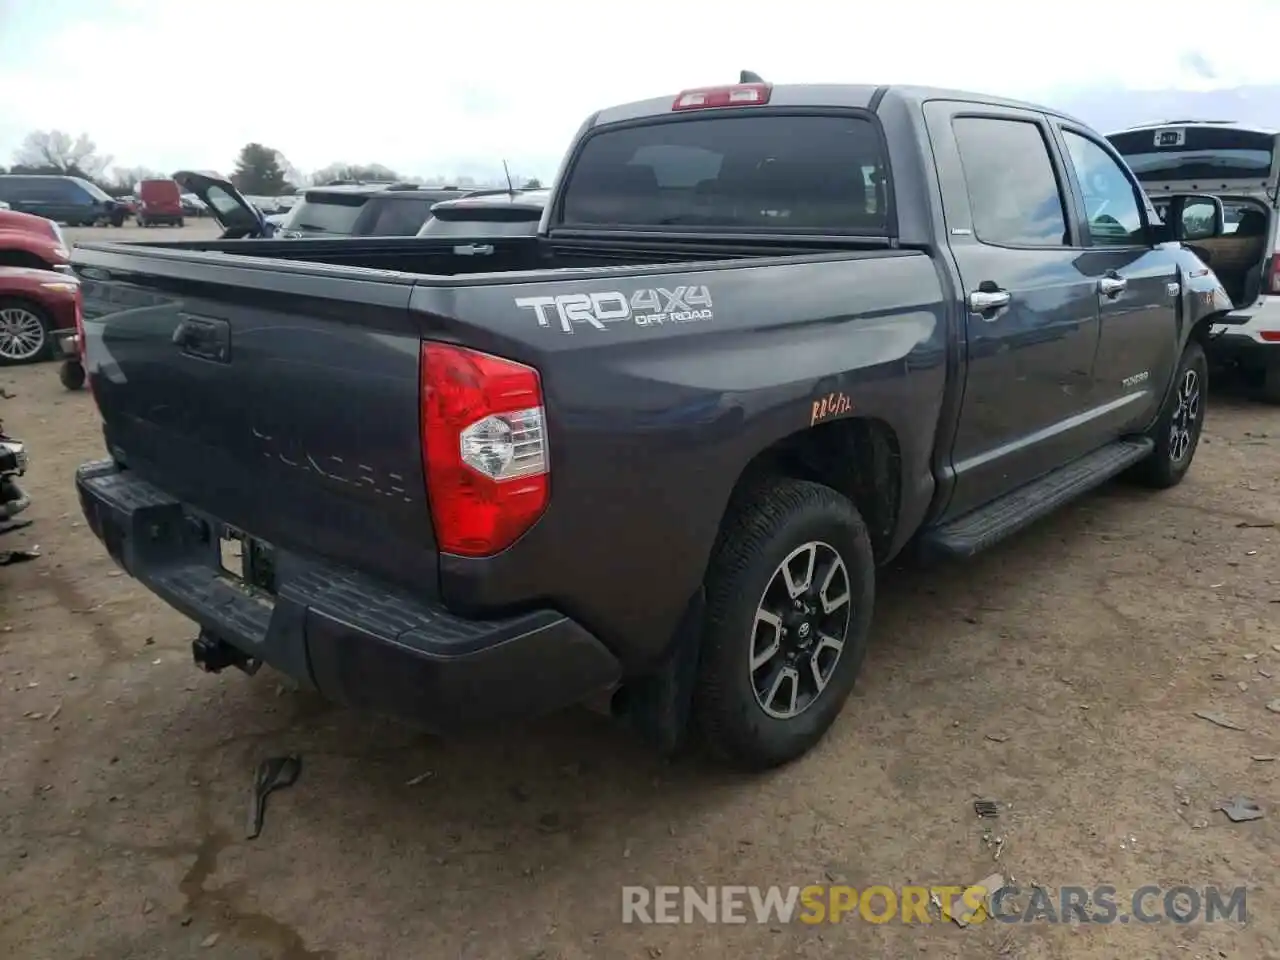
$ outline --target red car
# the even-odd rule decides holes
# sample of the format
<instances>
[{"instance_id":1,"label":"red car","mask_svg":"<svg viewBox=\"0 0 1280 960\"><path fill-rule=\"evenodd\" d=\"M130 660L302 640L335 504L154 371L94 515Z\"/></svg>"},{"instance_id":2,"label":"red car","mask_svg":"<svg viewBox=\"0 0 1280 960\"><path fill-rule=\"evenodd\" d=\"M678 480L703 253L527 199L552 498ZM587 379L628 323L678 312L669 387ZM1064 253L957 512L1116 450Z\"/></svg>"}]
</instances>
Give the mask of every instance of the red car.
<instances>
[{"instance_id":1,"label":"red car","mask_svg":"<svg viewBox=\"0 0 1280 960\"><path fill-rule=\"evenodd\" d=\"M33 362L53 356L56 341L75 331L80 301L79 282L72 276L59 272L21 267L0 267L0 367Z\"/></svg>"},{"instance_id":2,"label":"red car","mask_svg":"<svg viewBox=\"0 0 1280 960\"><path fill-rule=\"evenodd\" d=\"M42 217L14 211L0 210L0 267L9 266L61 271L69 274L71 270L69 261L70 251L59 226L55 223Z\"/></svg>"}]
</instances>

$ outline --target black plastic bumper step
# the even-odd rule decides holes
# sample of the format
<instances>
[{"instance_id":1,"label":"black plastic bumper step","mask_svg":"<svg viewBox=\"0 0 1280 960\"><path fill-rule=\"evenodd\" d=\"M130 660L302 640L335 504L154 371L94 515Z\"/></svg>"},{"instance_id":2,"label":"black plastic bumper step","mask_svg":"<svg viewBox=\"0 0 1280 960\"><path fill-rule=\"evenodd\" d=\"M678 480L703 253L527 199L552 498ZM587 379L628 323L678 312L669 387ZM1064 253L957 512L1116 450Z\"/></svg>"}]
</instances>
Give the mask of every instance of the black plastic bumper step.
<instances>
[{"instance_id":1,"label":"black plastic bumper step","mask_svg":"<svg viewBox=\"0 0 1280 960\"><path fill-rule=\"evenodd\" d=\"M923 535L923 544L930 552L957 557L971 556L1010 536L1086 492L1099 486L1151 454L1155 445L1150 438L1141 437L1119 440Z\"/></svg>"}]
</instances>

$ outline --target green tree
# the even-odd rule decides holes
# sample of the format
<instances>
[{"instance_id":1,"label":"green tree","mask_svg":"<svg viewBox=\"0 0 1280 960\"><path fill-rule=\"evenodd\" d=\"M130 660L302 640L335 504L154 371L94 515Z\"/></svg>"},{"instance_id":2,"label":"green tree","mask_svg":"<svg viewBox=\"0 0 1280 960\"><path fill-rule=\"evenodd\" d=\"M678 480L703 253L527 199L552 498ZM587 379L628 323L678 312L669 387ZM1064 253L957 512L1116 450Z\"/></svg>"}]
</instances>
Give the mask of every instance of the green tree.
<instances>
[{"instance_id":1,"label":"green tree","mask_svg":"<svg viewBox=\"0 0 1280 960\"><path fill-rule=\"evenodd\" d=\"M243 147L237 159L235 171L230 178L232 182L243 194L262 196L277 196L294 188L286 176L287 160L276 150L254 141Z\"/></svg>"},{"instance_id":2,"label":"green tree","mask_svg":"<svg viewBox=\"0 0 1280 960\"><path fill-rule=\"evenodd\" d=\"M524 189L528 189L533 190L542 188L542 183L537 177L527 179L524 184Z\"/></svg>"}]
</instances>

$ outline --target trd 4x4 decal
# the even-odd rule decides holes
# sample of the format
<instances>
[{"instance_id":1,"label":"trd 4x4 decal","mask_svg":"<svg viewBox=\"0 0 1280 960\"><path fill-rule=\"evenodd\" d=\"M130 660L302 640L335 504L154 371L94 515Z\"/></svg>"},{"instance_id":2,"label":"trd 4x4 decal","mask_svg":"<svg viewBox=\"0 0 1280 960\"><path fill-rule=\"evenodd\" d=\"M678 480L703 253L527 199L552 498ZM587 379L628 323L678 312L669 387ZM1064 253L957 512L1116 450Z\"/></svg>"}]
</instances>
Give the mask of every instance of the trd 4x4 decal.
<instances>
[{"instance_id":1,"label":"trd 4x4 decal","mask_svg":"<svg viewBox=\"0 0 1280 960\"><path fill-rule=\"evenodd\" d=\"M555 319L564 333L574 334L576 325L584 324L598 330L605 330L610 324L627 323L643 327L688 323L713 319L712 299L707 286L696 285L667 288L647 288L634 291L629 295L616 291L515 298L515 306L533 311L541 327L549 327Z\"/></svg>"}]
</instances>

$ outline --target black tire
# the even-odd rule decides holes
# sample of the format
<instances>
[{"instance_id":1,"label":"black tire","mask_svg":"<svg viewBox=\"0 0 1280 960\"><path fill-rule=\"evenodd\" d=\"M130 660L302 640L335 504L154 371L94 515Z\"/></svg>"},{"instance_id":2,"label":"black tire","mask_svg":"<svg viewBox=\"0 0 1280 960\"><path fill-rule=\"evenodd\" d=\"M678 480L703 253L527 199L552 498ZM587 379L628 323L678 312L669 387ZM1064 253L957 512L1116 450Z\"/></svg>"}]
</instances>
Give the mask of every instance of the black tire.
<instances>
[{"instance_id":1,"label":"black tire","mask_svg":"<svg viewBox=\"0 0 1280 960\"><path fill-rule=\"evenodd\" d=\"M179 218L176 222L176 227L180 229L184 228L184 218Z\"/></svg>"},{"instance_id":2,"label":"black tire","mask_svg":"<svg viewBox=\"0 0 1280 960\"><path fill-rule=\"evenodd\" d=\"M68 391L76 391L83 388L86 378L86 373L82 364L74 360L66 360L61 366L59 373L60 382Z\"/></svg>"},{"instance_id":3,"label":"black tire","mask_svg":"<svg viewBox=\"0 0 1280 960\"><path fill-rule=\"evenodd\" d=\"M30 364L44 361L51 355L54 345L54 338L51 332L52 326L49 316L43 308L28 300L17 298L0 298L0 317L6 309L16 309L36 318L43 329L43 340L37 350L29 355L17 358L0 355L0 366L13 366Z\"/></svg>"},{"instance_id":4,"label":"black tire","mask_svg":"<svg viewBox=\"0 0 1280 960\"><path fill-rule=\"evenodd\" d=\"M1258 387L1258 398L1267 403L1280 405L1280 363L1270 363L1260 371Z\"/></svg>"},{"instance_id":5,"label":"black tire","mask_svg":"<svg viewBox=\"0 0 1280 960\"><path fill-rule=\"evenodd\" d=\"M1207 397L1208 373L1206 356L1200 342L1192 340L1188 343L1179 361L1173 387L1155 425L1148 434L1156 443L1152 455L1135 467L1135 477L1146 485L1159 489L1173 487L1183 479L1194 457L1202 431Z\"/></svg>"},{"instance_id":6,"label":"black tire","mask_svg":"<svg viewBox=\"0 0 1280 960\"><path fill-rule=\"evenodd\" d=\"M717 758L741 769L762 770L778 766L802 756L820 740L840 712L856 680L866 649L874 602L875 564L866 528L853 503L827 486L782 478L755 488L732 505L723 525L706 575L707 613L693 703L694 721L707 747ZM799 700L799 666L809 666L821 651L799 652L793 668L785 651L753 670L752 660L759 651L758 611L772 596L783 596L787 617L806 617L788 606L790 599L774 592L785 559L813 544L831 551L845 566L849 601L842 648L831 663L826 681L793 716L782 718L765 711L777 701L757 692L757 686L781 694L776 677L789 669L796 671L795 694L788 691L793 709ZM799 637L823 636L824 627L802 625L776 635L784 650ZM824 576L816 565L808 580L814 585ZM833 633L838 621L825 621Z\"/></svg>"}]
</instances>

